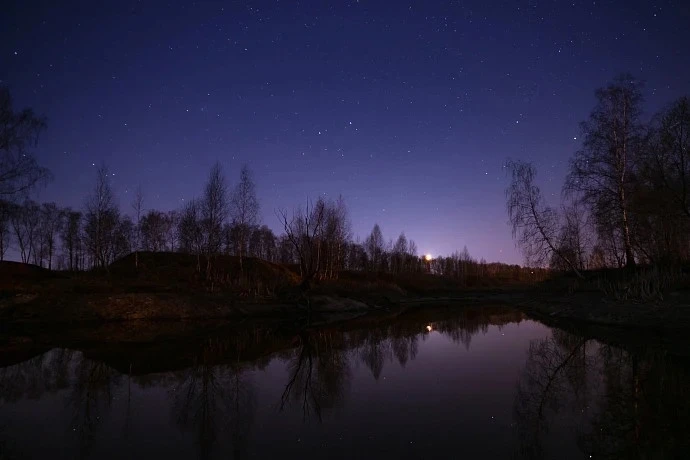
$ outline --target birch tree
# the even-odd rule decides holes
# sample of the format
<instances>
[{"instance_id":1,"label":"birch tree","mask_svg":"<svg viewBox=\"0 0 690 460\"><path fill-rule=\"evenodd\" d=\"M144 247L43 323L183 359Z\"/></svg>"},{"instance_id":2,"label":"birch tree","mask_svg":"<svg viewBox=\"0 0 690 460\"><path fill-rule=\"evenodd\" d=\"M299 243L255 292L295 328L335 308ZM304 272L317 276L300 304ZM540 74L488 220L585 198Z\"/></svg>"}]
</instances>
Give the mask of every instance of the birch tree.
<instances>
[{"instance_id":1,"label":"birch tree","mask_svg":"<svg viewBox=\"0 0 690 460\"><path fill-rule=\"evenodd\" d=\"M642 99L641 84L630 75L622 74L606 87L596 90L597 103L588 120L582 123L583 145L571 162L565 188L566 193L576 192L582 201L589 207L592 214L600 219L608 219L619 229L626 258L626 266L631 267L635 266L631 220L631 197L634 178L634 165L642 144L643 128L640 120Z\"/></svg>"},{"instance_id":2,"label":"birch tree","mask_svg":"<svg viewBox=\"0 0 690 460\"><path fill-rule=\"evenodd\" d=\"M8 87L0 86L0 199L10 200L29 191L41 181L47 181L50 177L49 170L39 165L31 149L37 145L40 133L46 128L46 119L37 115L30 109L25 109L18 112L14 112L12 99Z\"/></svg>"},{"instance_id":3,"label":"birch tree","mask_svg":"<svg viewBox=\"0 0 690 460\"><path fill-rule=\"evenodd\" d=\"M511 181L506 190L506 206L513 235L522 251L528 263L543 266L555 256L580 277L582 276L572 260L558 248L559 217L555 210L545 205L539 187L534 185L535 169L530 163L519 161L508 161L507 168L511 176Z\"/></svg>"},{"instance_id":4,"label":"birch tree","mask_svg":"<svg viewBox=\"0 0 690 460\"><path fill-rule=\"evenodd\" d=\"M242 259L246 254L249 238L253 228L258 224L260 207L256 194L255 186L250 169L246 165L242 167L240 175L240 180L234 189L230 200L231 216L237 239L236 246L240 260L240 266L243 271Z\"/></svg>"}]
</instances>

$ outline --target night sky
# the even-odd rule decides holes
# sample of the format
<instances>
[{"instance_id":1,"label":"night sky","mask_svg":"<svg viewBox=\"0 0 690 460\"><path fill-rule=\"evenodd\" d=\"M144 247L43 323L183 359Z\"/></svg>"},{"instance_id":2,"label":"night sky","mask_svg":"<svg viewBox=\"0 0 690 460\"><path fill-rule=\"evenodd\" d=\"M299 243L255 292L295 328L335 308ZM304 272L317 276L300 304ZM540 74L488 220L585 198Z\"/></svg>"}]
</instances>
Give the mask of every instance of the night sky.
<instances>
[{"instance_id":1,"label":"night sky","mask_svg":"<svg viewBox=\"0 0 690 460\"><path fill-rule=\"evenodd\" d=\"M543 191L557 205L569 157L579 148L579 124L594 106L594 90L625 70L646 82L647 115L690 91L690 4L685 0L673 1L337 1L176 2L136 1L87 2L17 0L4 6L0 21L0 81L9 87L17 109L29 106L49 119L36 153L41 163L51 169L56 179L35 198L81 208L95 181L97 165L108 164L121 209L129 213L134 189L141 183L148 208L170 210L201 194L210 166L219 159L232 185L245 162L254 171L264 223L280 231L273 209L294 207L321 194L333 198L342 193L350 210L354 234L364 238L378 221L387 240L403 231L418 244L420 253L448 254L466 245L474 257L511 262L523 261L512 241L504 204L505 175L502 166L507 156L536 162Z\"/></svg>"}]
</instances>

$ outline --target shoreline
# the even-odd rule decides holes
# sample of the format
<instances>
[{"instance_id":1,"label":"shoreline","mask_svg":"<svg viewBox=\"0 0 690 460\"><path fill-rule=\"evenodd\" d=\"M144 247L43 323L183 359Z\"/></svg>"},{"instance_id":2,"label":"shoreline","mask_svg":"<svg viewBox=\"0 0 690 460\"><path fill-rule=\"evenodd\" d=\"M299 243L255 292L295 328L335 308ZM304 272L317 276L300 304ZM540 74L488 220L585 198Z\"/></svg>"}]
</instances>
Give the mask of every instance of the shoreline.
<instances>
[{"instance_id":1,"label":"shoreline","mask_svg":"<svg viewBox=\"0 0 690 460\"><path fill-rule=\"evenodd\" d=\"M123 292L76 294L67 292L19 293L0 298L0 328L5 329L20 326L82 325L116 323L132 321L181 321L185 322L219 320L226 321L238 319L274 319L287 320L308 316L317 317L358 316L387 312L403 313L411 310L469 306L496 305L513 307L540 321L566 321L586 325L657 332L685 330L690 331L690 302L685 302L683 296L676 294L675 302L637 303L608 301L596 293L589 292L569 294L532 289L494 289L469 289L442 295L410 295L394 299L375 293L369 296L345 297L335 294L319 293L291 301L274 298L259 298L249 301L222 295L196 292Z\"/></svg>"},{"instance_id":2,"label":"shoreline","mask_svg":"<svg viewBox=\"0 0 690 460\"><path fill-rule=\"evenodd\" d=\"M34 304L36 297L29 303L17 302L10 308L5 304L0 311L0 348L5 352L15 351L21 355L38 345L80 343L101 344L115 342L132 345L156 343L167 338L177 339L192 336L203 336L223 328L237 331L244 323L274 331L288 331L293 335L303 331L335 327L368 327L372 324L421 315L454 315L468 308L493 308L518 310L526 318L554 327L593 338L602 342L636 347L659 346L675 354L690 355L690 306L680 303L675 305L627 304L608 302L589 293L563 294L533 290L495 290L471 290L457 295L410 297L393 302L377 303L343 297L322 295L312 297L312 310L308 311L305 305L271 302L231 302L222 306L218 298L199 306L200 297L188 296L187 301L193 298L198 302L180 309L180 298L164 305L174 305L179 309L166 312L161 306L147 309L148 315L142 314L142 309L137 307L138 296L129 295L127 303L117 301L118 296L101 296L76 308L81 316L69 317L75 308L64 309L58 314L42 318L32 315L58 306ZM108 316L98 318L93 310L86 316L81 308L98 305L97 311L113 309ZM146 294L149 308L156 297L151 294ZM89 330L107 332L93 336ZM65 334L65 340L55 339ZM126 308L118 310L115 305Z\"/></svg>"}]
</instances>

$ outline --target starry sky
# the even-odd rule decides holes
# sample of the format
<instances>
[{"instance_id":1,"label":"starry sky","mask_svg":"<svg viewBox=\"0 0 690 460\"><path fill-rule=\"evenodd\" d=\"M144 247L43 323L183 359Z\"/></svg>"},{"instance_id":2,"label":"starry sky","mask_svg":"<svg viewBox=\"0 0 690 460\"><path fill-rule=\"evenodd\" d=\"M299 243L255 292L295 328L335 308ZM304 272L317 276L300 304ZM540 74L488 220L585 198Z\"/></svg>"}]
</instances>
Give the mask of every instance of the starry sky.
<instances>
[{"instance_id":1,"label":"starry sky","mask_svg":"<svg viewBox=\"0 0 690 460\"><path fill-rule=\"evenodd\" d=\"M418 244L420 253L448 254L466 245L474 257L520 264L522 259L511 238L504 206L505 173L502 167L507 156L532 161L538 166L540 185L552 204L558 204L569 157L580 147L578 123L587 117L594 104L594 90L625 70L646 82L647 116L690 90L690 5L685 1L560 1L556 0L462 1L197 1L116 1L93 2L11 1L0 16L0 84L9 86L17 108L30 107L48 117L48 128L35 152L41 163L50 168L56 179L35 198L80 208L95 180L97 166L107 163L121 208L130 213L134 189L141 183L148 207L168 211L201 194L210 166L220 160L232 185L245 162L254 172L265 225L281 230L273 210L293 207L319 195L346 198L355 234L364 239L377 222L388 240L403 231Z\"/></svg>"}]
</instances>

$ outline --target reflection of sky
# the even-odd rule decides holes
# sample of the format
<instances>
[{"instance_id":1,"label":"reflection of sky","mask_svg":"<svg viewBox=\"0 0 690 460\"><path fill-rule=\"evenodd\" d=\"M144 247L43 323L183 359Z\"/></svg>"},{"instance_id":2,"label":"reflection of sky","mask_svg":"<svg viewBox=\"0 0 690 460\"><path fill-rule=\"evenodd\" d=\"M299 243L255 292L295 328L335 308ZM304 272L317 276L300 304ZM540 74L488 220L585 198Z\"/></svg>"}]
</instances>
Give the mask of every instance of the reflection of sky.
<instances>
[{"instance_id":1,"label":"reflection of sky","mask_svg":"<svg viewBox=\"0 0 690 460\"><path fill-rule=\"evenodd\" d=\"M449 452L461 446L466 454L473 452L491 457L492 452L499 457L512 454L511 427L515 382L524 363L529 340L548 336L549 329L530 320L517 324L510 324L503 327L490 326L486 334L479 333L473 336L469 351L460 343L453 343L447 336L435 331L427 335L425 340L420 342L418 355L402 368L395 359L387 362L378 380L374 379L369 369L361 363L354 366L351 390L345 409L321 426L304 426L298 423L299 413L287 431L279 419L270 425L270 431L278 431L282 440L298 450L292 441L298 437L303 449L323 449L324 455L344 450L348 453L342 458L366 456L376 454L411 456L415 451L422 459L430 452ZM321 447L324 443L335 450L331 451Z\"/></svg>"},{"instance_id":2,"label":"reflection of sky","mask_svg":"<svg viewBox=\"0 0 690 460\"><path fill-rule=\"evenodd\" d=\"M324 413L322 424L314 417L304 423L301 408L290 406L282 413L277 410L287 377L286 364L281 358L273 359L265 369L251 371L244 377L255 384L257 405L252 425L248 452L260 458L279 455L283 458L301 457L338 458L378 458L382 455L421 458L431 453L459 453L501 458L511 455L514 443L511 425L516 380L525 362L529 340L549 336L549 329L530 320L498 327L490 326L485 334L480 331L472 337L468 351L462 343L453 343L448 336L438 332L420 332L418 354L402 368L395 358L387 360L377 381L370 370L358 357L358 351L348 352L351 359L351 377L342 406ZM123 376L115 392L110 410L106 412L91 450L92 458L123 458L127 457L196 458L193 431L181 435L171 415L170 395L183 390L174 379L162 380L166 384L144 388L133 382L131 386L131 424L126 428L126 415L128 390L127 377ZM77 441L69 425L72 410L67 401L69 390L60 390L54 394L45 394L37 400L25 400L0 406L0 426L6 426L2 439L14 439L21 453L34 458L57 455L72 458ZM230 436L220 433L214 453L228 452ZM41 443L32 442L37 436ZM569 451L578 452L574 445Z\"/></svg>"}]
</instances>

